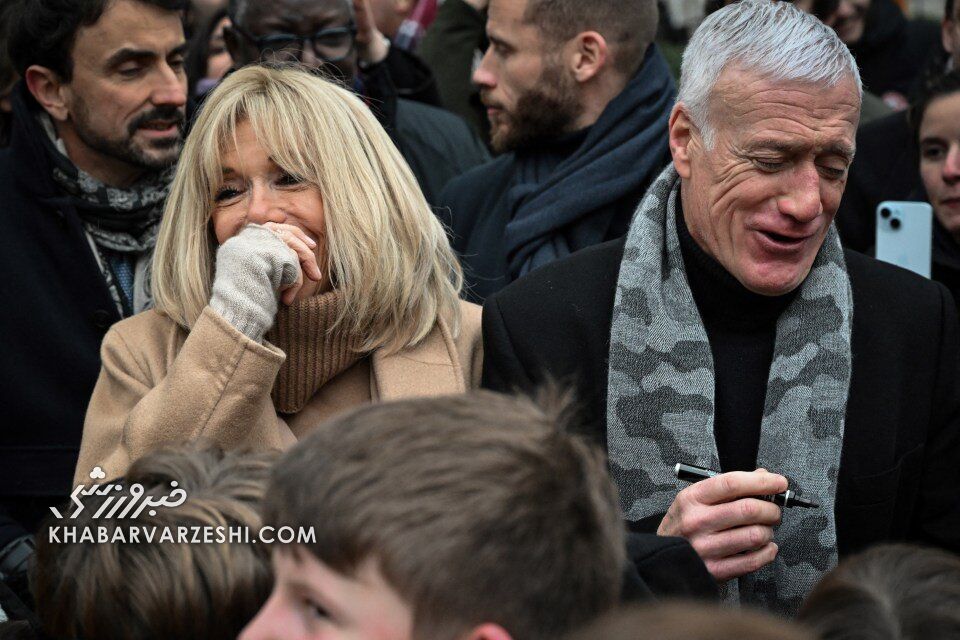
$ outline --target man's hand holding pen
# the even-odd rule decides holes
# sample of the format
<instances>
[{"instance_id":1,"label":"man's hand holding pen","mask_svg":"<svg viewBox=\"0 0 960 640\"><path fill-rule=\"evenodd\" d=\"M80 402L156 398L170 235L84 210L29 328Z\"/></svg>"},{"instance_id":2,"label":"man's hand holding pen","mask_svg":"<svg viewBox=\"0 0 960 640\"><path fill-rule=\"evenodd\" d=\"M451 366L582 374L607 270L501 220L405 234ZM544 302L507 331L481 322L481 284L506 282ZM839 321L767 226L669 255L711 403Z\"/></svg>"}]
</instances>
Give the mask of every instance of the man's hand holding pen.
<instances>
[{"instance_id":1,"label":"man's hand holding pen","mask_svg":"<svg viewBox=\"0 0 960 640\"><path fill-rule=\"evenodd\" d=\"M773 561L779 549L773 541L774 528L781 521L781 507L756 497L782 493L788 490L788 480L783 476L760 469L753 472L729 472L697 482L679 492L657 530L659 535L685 537L703 560L713 577L721 582L753 572Z\"/></svg>"}]
</instances>

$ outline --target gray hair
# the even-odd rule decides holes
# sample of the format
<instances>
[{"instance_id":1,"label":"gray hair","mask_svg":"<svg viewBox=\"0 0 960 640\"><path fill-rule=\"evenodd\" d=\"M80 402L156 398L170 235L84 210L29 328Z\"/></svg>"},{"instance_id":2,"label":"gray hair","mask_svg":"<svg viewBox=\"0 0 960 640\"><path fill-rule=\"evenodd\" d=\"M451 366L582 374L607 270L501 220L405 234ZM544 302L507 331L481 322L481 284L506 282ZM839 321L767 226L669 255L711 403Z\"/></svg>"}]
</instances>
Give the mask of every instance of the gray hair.
<instances>
[{"instance_id":1,"label":"gray hair","mask_svg":"<svg viewBox=\"0 0 960 640\"><path fill-rule=\"evenodd\" d=\"M789 3L769 0L743 0L723 8L707 17L693 35L683 55L680 83L677 102L685 105L689 117L700 130L706 145L712 147L713 131L708 121L710 96L722 71L733 64L774 80L808 82L833 88L849 77L854 80L862 99L862 85L857 65L850 51L833 30L812 15L805 13Z\"/></svg>"}]
</instances>

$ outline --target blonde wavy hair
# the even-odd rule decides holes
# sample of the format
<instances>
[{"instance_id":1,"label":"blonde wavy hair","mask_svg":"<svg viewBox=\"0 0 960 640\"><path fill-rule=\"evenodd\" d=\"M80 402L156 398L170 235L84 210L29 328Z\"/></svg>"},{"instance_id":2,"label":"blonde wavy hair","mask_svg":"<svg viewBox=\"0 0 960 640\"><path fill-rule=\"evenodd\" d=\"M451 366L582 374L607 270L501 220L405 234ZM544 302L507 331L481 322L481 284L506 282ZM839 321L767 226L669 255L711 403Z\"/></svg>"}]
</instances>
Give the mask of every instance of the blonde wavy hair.
<instances>
[{"instance_id":1,"label":"blonde wavy hair","mask_svg":"<svg viewBox=\"0 0 960 640\"><path fill-rule=\"evenodd\" d=\"M426 201L411 170L367 106L353 93L297 67L249 66L230 75L208 97L186 141L166 205L153 260L153 291L156 309L189 331L210 299L217 243L210 224L215 192L222 178L221 158L235 143L238 124L249 122L260 144L283 170L318 188L323 199L328 264L321 266L343 294L345 302L335 323L362 338L364 352L380 348L393 352L420 342L442 317L456 336L459 331L462 270L449 245L445 230Z\"/></svg>"}]
</instances>

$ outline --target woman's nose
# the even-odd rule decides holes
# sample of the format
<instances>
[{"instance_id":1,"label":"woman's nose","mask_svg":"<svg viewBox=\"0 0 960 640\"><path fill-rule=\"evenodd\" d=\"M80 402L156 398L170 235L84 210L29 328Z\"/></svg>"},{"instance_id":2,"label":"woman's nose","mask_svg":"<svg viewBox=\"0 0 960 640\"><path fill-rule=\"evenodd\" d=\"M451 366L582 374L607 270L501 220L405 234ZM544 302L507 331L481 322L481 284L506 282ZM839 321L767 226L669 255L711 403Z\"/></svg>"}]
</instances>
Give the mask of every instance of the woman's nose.
<instances>
[{"instance_id":1,"label":"woman's nose","mask_svg":"<svg viewBox=\"0 0 960 640\"><path fill-rule=\"evenodd\" d=\"M282 223L286 221L286 214L282 204L282 200L273 190L263 186L255 185L250 191L247 217L249 222L260 224L271 222Z\"/></svg>"},{"instance_id":2,"label":"woman's nose","mask_svg":"<svg viewBox=\"0 0 960 640\"><path fill-rule=\"evenodd\" d=\"M943 165L942 174L944 181L953 184L960 180L960 143L954 142L950 147L945 161Z\"/></svg>"}]
</instances>

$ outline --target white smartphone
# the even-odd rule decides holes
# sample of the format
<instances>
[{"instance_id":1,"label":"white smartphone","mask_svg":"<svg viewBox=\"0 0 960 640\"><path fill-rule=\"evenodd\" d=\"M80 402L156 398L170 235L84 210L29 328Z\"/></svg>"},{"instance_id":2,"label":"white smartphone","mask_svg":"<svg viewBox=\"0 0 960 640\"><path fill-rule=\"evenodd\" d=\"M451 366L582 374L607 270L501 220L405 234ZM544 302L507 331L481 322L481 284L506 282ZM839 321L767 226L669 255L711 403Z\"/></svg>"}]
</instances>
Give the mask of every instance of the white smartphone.
<instances>
[{"instance_id":1,"label":"white smartphone","mask_svg":"<svg viewBox=\"0 0 960 640\"><path fill-rule=\"evenodd\" d=\"M929 278L931 273L931 264L933 221L933 211L931 206L924 202L894 201L884 201L879 204L876 211L876 258L910 270Z\"/></svg>"}]
</instances>

